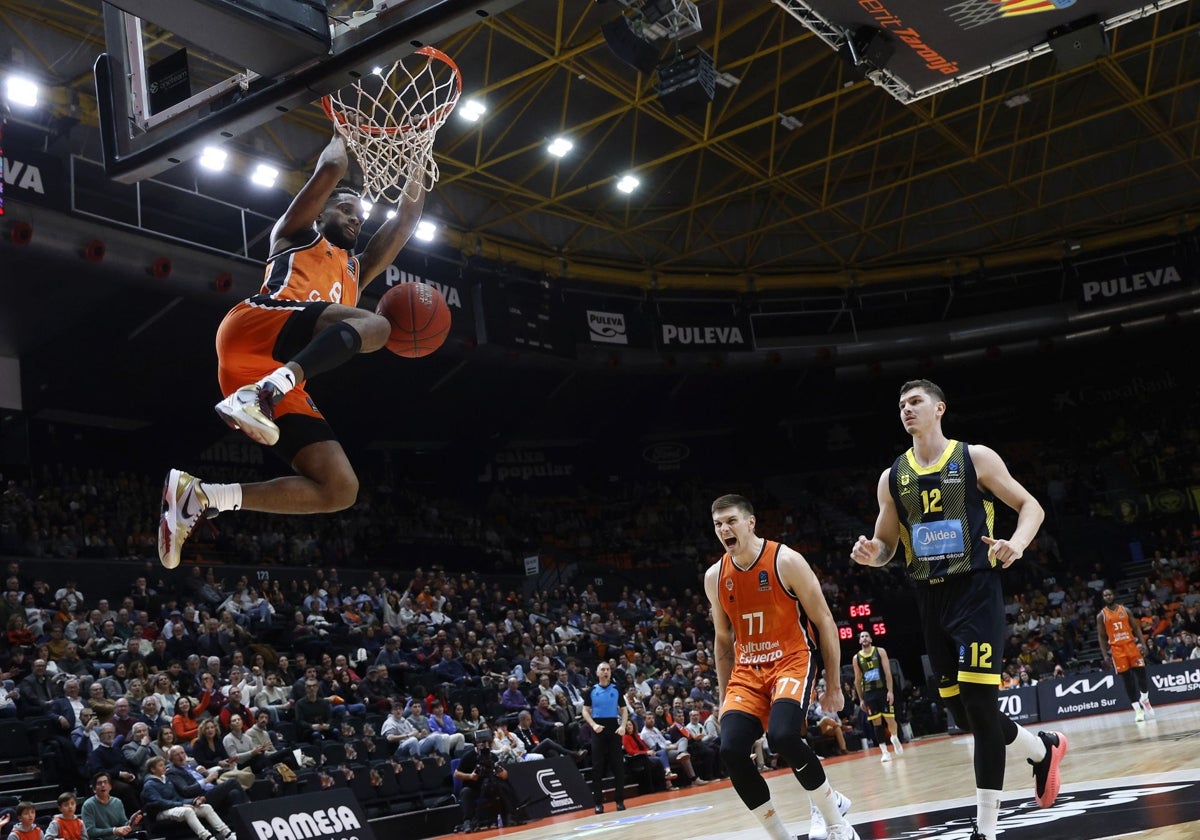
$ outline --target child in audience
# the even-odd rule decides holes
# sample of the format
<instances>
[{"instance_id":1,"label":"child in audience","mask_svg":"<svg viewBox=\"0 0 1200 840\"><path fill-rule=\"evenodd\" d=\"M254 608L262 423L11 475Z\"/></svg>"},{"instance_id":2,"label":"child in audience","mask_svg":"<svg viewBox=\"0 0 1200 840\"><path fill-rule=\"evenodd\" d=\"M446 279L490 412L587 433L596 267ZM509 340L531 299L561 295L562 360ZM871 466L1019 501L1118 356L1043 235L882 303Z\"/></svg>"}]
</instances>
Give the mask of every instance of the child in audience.
<instances>
[{"instance_id":1,"label":"child in audience","mask_svg":"<svg viewBox=\"0 0 1200 840\"><path fill-rule=\"evenodd\" d=\"M8 840L42 840L42 830L36 823L36 806L31 801L23 800L18 803L15 808L17 815L18 823L8 835Z\"/></svg>"},{"instance_id":2,"label":"child in audience","mask_svg":"<svg viewBox=\"0 0 1200 840\"><path fill-rule=\"evenodd\" d=\"M76 813L78 802L73 792L62 792L58 797L57 801L60 813L52 819L45 833L45 838L62 838L62 840L87 840L87 834L82 820Z\"/></svg>"}]
</instances>

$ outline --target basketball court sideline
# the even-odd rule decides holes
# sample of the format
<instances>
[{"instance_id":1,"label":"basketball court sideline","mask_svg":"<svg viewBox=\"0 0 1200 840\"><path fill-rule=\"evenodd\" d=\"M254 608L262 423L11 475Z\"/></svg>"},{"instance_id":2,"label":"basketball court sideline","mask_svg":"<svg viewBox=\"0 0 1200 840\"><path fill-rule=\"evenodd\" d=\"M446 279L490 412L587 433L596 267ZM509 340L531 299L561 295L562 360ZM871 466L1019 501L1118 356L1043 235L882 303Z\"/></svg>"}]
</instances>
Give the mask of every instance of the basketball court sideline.
<instances>
[{"instance_id":1,"label":"basketball court sideline","mask_svg":"<svg viewBox=\"0 0 1200 840\"><path fill-rule=\"evenodd\" d=\"M1163 840L1195 840L1200 831L1200 701L1158 707L1156 718L1135 725L1132 710L1054 723L1054 728L1067 734L1071 746L1062 766L1063 788L1053 808L1038 809L1032 799L1032 778L1027 764L1009 761L999 833L1004 840L1110 840L1118 837ZM975 807L969 735L913 741L893 762L882 764L875 750L823 761L832 784L855 802L848 817L863 840L968 840ZM501 836L532 840L634 835L641 840L753 840L763 834L726 781L696 790L630 799L627 812L615 813L610 804L603 816L583 811L516 828L472 834L473 839ZM774 771L768 777L774 799L789 830L799 838L807 838L809 801L789 771Z\"/></svg>"}]
</instances>

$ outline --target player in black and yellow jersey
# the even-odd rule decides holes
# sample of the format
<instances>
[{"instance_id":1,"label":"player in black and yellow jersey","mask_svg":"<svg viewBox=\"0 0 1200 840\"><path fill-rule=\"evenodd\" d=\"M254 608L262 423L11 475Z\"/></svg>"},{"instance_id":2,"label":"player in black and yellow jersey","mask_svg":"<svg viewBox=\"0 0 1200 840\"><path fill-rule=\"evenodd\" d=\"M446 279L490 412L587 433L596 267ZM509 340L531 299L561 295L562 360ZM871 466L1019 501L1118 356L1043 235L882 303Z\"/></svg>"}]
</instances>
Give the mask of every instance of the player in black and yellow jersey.
<instances>
[{"instance_id":1,"label":"player in black and yellow jersey","mask_svg":"<svg viewBox=\"0 0 1200 840\"><path fill-rule=\"evenodd\" d=\"M896 727L893 682L889 660L886 650L875 645L869 632L864 630L859 633L860 650L853 658L855 689L874 729L876 742L881 750L883 762L891 761L892 757L888 751L888 731L895 753L903 753L903 747Z\"/></svg>"},{"instance_id":2,"label":"player in black and yellow jersey","mask_svg":"<svg viewBox=\"0 0 1200 840\"><path fill-rule=\"evenodd\" d=\"M890 561L900 543L904 544L907 571L914 584L930 662L938 678L940 695L958 723L972 733L975 745L974 766L977 789L977 826L971 840L995 840L1007 745L1033 765L1038 805L1050 807L1059 791L1059 764L1068 747L1062 733L1031 733L999 712L998 695L1006 629L1000 572L1021 557L1043 521L1044 511L1031 494L1012 476L1000 456L990 448L947 439L941 428L946 407L945 394L935 383L921 379L903 384L898 408L903 426L912 437L912 447L883 472L876 487L879 510L873 537L860 536L850 553L854 562L879 567ZM997 539L993 533L996 498L1017 512L1017 525L1010 537Z\"/></svg>"}]
</instances>

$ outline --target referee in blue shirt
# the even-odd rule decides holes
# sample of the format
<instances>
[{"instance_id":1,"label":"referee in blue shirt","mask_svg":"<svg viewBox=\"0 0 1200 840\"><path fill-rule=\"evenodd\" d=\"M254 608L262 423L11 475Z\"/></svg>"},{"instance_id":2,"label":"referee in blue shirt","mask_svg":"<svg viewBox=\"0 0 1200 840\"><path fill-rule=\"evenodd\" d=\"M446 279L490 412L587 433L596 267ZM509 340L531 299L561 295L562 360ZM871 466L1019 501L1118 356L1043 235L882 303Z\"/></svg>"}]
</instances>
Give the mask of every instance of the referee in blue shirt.
<instances>
[{"instance_id":1,"label":"referee in blue shirt","mask_svg":"<svg viewBox=\"0 0 1200 840\"><path fill-rule=\"evenodd\" d=\"M611 769L614 778L616 807L617 811L624 811L624 753L622 743L622 736L628 717L628 710L622 693L612 681L611 667L607 662L601 662L596 669L598 684L586 690L582 711L583 718L591 727L594 733L592 740L592 777L596 814L603 813L603 779L607 767Z\"/></svg>"}]
</instances>

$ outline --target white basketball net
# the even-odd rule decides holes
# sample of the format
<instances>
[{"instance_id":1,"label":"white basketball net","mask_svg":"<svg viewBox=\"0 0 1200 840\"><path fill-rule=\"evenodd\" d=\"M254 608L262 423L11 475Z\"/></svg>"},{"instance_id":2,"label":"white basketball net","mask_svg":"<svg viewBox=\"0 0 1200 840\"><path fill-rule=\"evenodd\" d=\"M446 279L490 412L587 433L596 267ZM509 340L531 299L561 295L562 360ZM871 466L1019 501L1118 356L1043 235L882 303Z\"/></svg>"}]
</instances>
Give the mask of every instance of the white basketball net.
<instances>
[{"instance_id":1,"label":"white basketball net","mask_svg":"<svg viewBox=\"0 0 1200 840\"><path fill-rule=\"evenodd\" d=\"M372 202L400 203L407 183L414 178L425 191L430 191L438 180L439 170L433 155L434 137L454 108L461 92L461 77L455 64L448 56L431 47L422 47L409 60L410 65L421 64L414 73L401 60L376 74L325 98L323 104L337 131L359 163L364 177L364 193Z\"/></svg>"}]
</instances>

